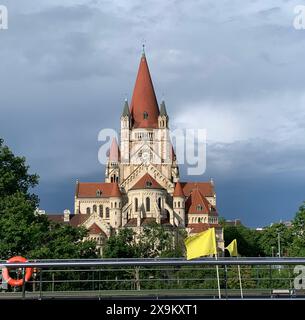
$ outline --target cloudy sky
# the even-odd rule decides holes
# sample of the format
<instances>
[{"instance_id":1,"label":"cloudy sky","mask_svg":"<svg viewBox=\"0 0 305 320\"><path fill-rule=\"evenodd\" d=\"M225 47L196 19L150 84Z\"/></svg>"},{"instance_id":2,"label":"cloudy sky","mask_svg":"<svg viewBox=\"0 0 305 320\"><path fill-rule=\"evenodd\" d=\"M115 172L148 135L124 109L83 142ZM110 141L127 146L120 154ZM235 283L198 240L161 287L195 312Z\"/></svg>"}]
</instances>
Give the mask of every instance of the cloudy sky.
<instances>
[{"instance_id":1,"label":"cloudy sky","mask_svg":"<svg viewBox=\"0 0 305 320\"><path fill-rule=\"evenodd\" d=\"M40 185L36 190L41 200L40 207L50 212L61 212L66 208L73 210L74 185L77 178L83 181L103 181L105 168L98 162L97 156L100 143L97 138L99 131L106 127L118 129L125 96L130 100L141 53L141 45L145 40L147 57L159 101L164 97L173 128L206 128L208 141L207 152L207 171L200 177L187 176L183 167L183 180L207 180L213 178L216 186L219 214L228 219L240 218L247 226L263 226L275 221L291 219L305 198L305 30L294 30L295 6L303 1L275 0L264 1L254 0L159 1L39 0L0 0L0 4L7 6L9 14L9 30L0 30L0 135L16 154L26 156L32 172L40 174Z\"/></svg>"}]
</instances>

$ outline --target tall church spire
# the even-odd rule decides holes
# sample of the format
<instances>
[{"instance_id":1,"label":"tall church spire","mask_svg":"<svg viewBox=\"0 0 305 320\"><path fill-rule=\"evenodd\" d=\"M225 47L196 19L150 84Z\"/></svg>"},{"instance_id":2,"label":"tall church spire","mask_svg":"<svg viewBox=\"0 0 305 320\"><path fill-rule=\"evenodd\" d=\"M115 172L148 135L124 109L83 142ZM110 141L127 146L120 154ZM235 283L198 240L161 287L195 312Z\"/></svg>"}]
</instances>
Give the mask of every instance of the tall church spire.
<instances>
[{"instance_id":1,"label":"tall church spire","mask_svg":"<svg viewBox=\"0 0 305 320\"><path fill-rule=\"evenodd\" d=\"M145 54L145 52L143 51L140 63L132 97L131 104L131 114L134 122L133 124L135 128L158 128L158 123L159 109L154 89L149 70Z\"/></svg>"}]
</instances>

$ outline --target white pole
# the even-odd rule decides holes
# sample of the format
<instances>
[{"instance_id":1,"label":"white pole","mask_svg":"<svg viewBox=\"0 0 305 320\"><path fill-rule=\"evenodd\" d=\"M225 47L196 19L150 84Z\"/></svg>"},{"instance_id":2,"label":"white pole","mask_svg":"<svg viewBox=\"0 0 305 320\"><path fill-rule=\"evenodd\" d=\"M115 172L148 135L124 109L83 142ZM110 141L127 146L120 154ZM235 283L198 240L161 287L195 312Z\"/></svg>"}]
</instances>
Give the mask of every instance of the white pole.
<instances>
[{"instance_id":1,"label":"white pole","mask_svg":"<svg viewBox=\"0 0 305 320\"><path fill-rule=\"evenodd\" d=\"M239 279L240 289L241 299L243 299L243 294L242 283L241 278L240 265L238 265L238 269Z\"/></svg>"},{"instance_id":2,"label":"white pole","mask_svg":"<svg viewBox=\"0 0 305 320\"><path fill-rule=\"evenodd\" d=\"M217 264L216 267L217 278L218 286L218 291L219 299L221 299L221 293L220 286L219 271L219 267ZM218 260L217 254L217 252L215 256L216 260Z\"/></svg>"}]
</instances>

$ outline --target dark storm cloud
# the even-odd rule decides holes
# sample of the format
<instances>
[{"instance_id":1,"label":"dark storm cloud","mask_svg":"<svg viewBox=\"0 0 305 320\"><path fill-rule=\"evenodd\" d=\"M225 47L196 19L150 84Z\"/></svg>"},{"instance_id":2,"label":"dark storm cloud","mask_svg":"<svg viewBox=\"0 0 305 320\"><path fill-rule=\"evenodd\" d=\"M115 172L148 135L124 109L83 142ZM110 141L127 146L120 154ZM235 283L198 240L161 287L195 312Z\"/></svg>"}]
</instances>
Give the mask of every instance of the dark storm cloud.
<instances>
[{"instance_id":1,"label":"dark storm cloud","mask_svg":"<svg viewBox=\"0 0 305 320\"><path fill-rule=\"evenodd\" d=\"M304 52L305 32L293 29L293 8L299 1L250 1L224 0L219 2L194 0L190 1L135 1L33 0L1 0L9 8L9 30L0 32L1 51L0 96L0 133L15 152L26 156L33 170L41 175L41 184L38 189L42 207L50 211L62 211L65 207L73 208L74 180L103 180L104 168L98 161L97 155L100 144L97 140L98 132L105 127L118 128L120 115L126 95L130 100L138 65L142 42L145 41L148 60L158 98L165 98L173 127L207 127L208 147L207 172L201 177L188 177L197 180L215 177L220 214L231 218L242 217L246 224L257 225L269 223L276 219L290 219L302 198L300 191L303 185L304 167L302 161L305 148L305 131ZM276 199L279 193L286 193L285 206Z\"/></svg>"}]
</instances>

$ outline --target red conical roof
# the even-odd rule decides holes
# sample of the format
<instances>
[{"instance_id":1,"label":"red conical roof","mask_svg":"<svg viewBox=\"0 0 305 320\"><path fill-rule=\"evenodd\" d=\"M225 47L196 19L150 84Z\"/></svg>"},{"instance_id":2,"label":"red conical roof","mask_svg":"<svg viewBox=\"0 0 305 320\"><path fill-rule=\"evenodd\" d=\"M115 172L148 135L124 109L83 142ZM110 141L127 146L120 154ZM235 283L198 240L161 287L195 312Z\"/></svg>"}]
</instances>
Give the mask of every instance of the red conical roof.
<instances>
[{"instance_id":1,"label":"red conical roof","mask_svg":"<svg viewBox=\"0 0 305 320\"><path fill-rule=\"evenodd\" d=\"M118 162L120 157L120 152L118 144L116 138L113 138L112 143L110 149L109 156L109 160L111 161Z\"/></svg>"},{"instance_id":2,"label":"red conical roof","mask_svg":"<svg viewBox=\"0 0 305 320\"><path fill-rule=\"evenodd\" d=\"M134 122L133 124L135 128L158 128L158 123L159 109L155 93L148 66L146 59L145 54L142 54L135 85L131 102L131 114Z\"/></svg>"},{"instance_id":3,"label":"red conical roof","mask_svg":"<svg viewBox=\"0 0 305 320\"><path fill-rule=\"evenodd\" d=\"M110 192L110 197L121 197L121 192L119 188L117 183L113 183L113 187L111 193Z\"/></svg>"},{"instance_id":4,"label":"red conical roof","mask_svg":"<svg viewBox=\"0 0 305 320\"><path fill-rule=\"evenodd\" d=\"M184 195L182 187L179 181L178 181L175 186L174 193L173 192L173 197L183 197L186 195Z\"/></svg>"}]
</instances>

